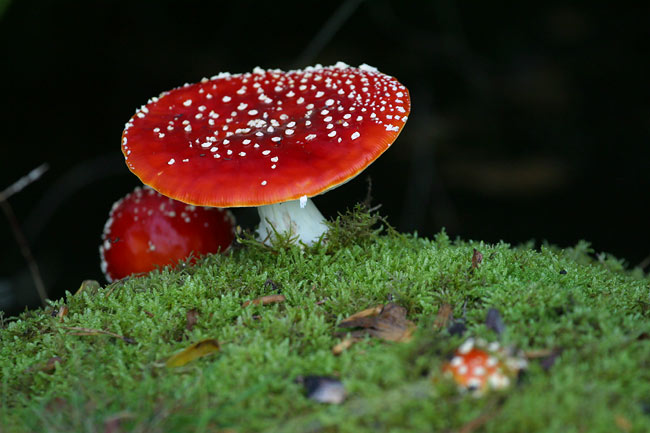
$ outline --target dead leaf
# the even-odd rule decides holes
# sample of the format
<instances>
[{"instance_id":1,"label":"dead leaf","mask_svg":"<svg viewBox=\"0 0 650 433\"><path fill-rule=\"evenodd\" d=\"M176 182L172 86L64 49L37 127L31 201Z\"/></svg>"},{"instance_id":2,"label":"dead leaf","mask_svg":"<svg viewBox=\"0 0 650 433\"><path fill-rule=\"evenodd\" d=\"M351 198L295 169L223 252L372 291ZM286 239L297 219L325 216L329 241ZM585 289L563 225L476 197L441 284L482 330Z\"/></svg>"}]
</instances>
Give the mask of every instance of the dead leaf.
<instances>
[{"instance_id":1,"label":"dead leaf","mask_svg":"<svg viewBox=\"0 0 650 433\"><path fill-rule=\"evenodd\" d=\"M332 351L333 355L338 356L341 354L350 347L356 342L360 340L359 339L349 335L332 348Z\"/></svg>"},{"instance_id":2,"label":"dead leaf","mask_svg":"<svg viewBox=\"0 0 650 433\"><path fill-rule=\"evenodd\" d=\"M58 364L59 364L64 361L59 357L58 356L54 356L49 359L48 360L45 364L42 369L43 372L49 373L54 372Z\"/></svg>"},{"instance_id":3,"label":"dead leaf","mask_svg":"<svg viewBox=\"0 0 650 433\"><path fill-rule=\"evenodd\" d=\"M373 327L369 331L370 335L390 341L402 342L409 341L415 329L415 324L406 319L406 309L395 304L388 304L379 315Z\"/></svg>"},{"instance_id":4,"label":"dead leaf","mask_svg":"<svg viewBox=\"0 0 650 433\"><path fill-rule=\"evenodd\" d=\"M477 249L473 249L473 253L472 260L471 269L475 269L479 267L479 266L482 262L483 258L483 254L479 251Z\"/></svg>"},{"instance_id":5,"label":"dead leaf","mask_svg":"<svg viewBox=\"0 0 650 433\"><path fill-rule=\"evenodd\" d=\"M56 315L60 322L63 322L65 315L66 317L70 309L65 305L64 305L60 307Z\"/></svg>"},{"instance_id":6,"label":"dead leaf","mask_svg":"<svg viewBox=\"0 0 650 433\"><path fill-rule=\"evenodd\" d=\"M383 307L379 306L357 313L339 323L339 327L348 328L364 328L364 331L374 337L380 338L388 341L403 342L409 341L415 329L415 324L406 319L406 309L394 303L390 303Z\"/></svg>"},{"instance_id":7,"label":"dead leaf","mask_svg":"<svg viewBox=\"0 0 650 433\"><path fill-rule=\"evenodd\" d=\"M340 404L344 401L347 394L343 385L338 379L332 377L322 376L298 376L295 381L303 385L309 398L320 403Z\"/></svg>"},{"instance_id":8,"label":"dead leaf","mask_svg":"<svg viewBox=\"0 0 650 433\"><path fill-rule=\"evenodd\" d=\"M118 338L129 344L136 344L135 340L129 337L122 336L113 332L96 329L80 327L76 327L64 326L63 328L75 332L70 332L69 335L77 335L81 336L92 335L106 335Z\"/></svg>"},{"instance_id":9,"label":"dead leaf","mask_svg":"<svg viewBox=\"0 0 650 433\"><path fill-rule=\"evenodd\" d=\"M114 415L104 420L104 433L123 433L122 425L123 421L130 419L135 418L134 414L127 412L123 412Z\"/></svg>"},{"instance_id":10,"label":"dead leaf","mask_svg":"<svg viewBox=\"0 0 650 433\"><path fill-rule=\"evenodd\" d=\"M196 324L198 322L198 318L199 314L198 310L193 308L187 311L186 316L187 321L186 328L188 332L193 330L193 328Z\"/></svg>"},{"instance_id":11,"label":"dead leaf","mask_svg":"<svg viewBox=\"0 0 650 433\"><path fill-rule=\"evenodd\" d=\"M26 372L41 371L48 374L53 373L56 369L58 364L62 363L63 359L58 356L54 356L45 361L33 366L27 369Z\"/></svg>"},{"instance_id":12,"label":"dead leaf","mask_svg":"<svg viewBox=\"0 0 650 433\"><path fill-rule=\"evenodd\" d=\"M615 416L615 420L616 424L619 428L625 432L627 432L631 431L633 426L631 422L625 416L618 414L616 415Z\"/></svg>"},{"instance_id":13,"label":"dead leaf","mask_svg":"<svg viewBox=\"0 0 650 433\"><path fill-rule=\"evenodd\" d=\"M104 423L104 433L122 433L123 431L121 428L121 419L116 419L112 418L107 420Z\"/></svg>"},{"instance_id":14,"label":"dead leaf","mask_svg":"<svg viewBox=\"0 0 650 433\"><path fill-rule=\"evenodd\" d=\"M220 346L216 339L206 339L191 345L179 352L171 356L166 362L166 367L171 368L183 366L196 359L219 351Z\"/></svg>"},{"instance_id":15,"label":"dead leaf","mask_svg":"<svg viewBox=\"0 0 650 433\"><path fill-rule=\"evenodd\" d=\"M451 305L447 303L443 303L440 307L434 321L434 329L438 330L442 330L442 329L447 327L450 321L453 320L453 309Z\"/></svg>"},{"instance_id":16,"label":"dead leaf","mask_svg":"<svg viewBox=\"0 0 650 433\"><path fill-rule=\"evenodd\" d=\"M75 293L74 296L80 295L81 293L85 292L90 294L91 295L95 295L101 288L101 286L98 281L94 280L83 280L79 288Z\"/></svg>"},{"instance_id":17,"label":"dead leaf","mask_svg":"<svg viewBox=\"0 0 650 433\"><path fill-rule=\"evenodd\" d=\"M250 305L265 305L284 302L287 298L281 294L272 294L274 295L269 295L258 298L251 301L247 301L242 304L242 307L246 307Z\"/></svg>"},{"instance_id":18,"label":"dead leaf","mask_svg":"<svg viewBox=\"0 0 650 433\"><path fill-rule=\"evenodd\" d=\"M380 305L367 309L366 309L356 313L341 321L339 325L345 327L343 324L348 322L367 317L377 316L381 312L385 305Z\"/></svg>"}]
</instances>

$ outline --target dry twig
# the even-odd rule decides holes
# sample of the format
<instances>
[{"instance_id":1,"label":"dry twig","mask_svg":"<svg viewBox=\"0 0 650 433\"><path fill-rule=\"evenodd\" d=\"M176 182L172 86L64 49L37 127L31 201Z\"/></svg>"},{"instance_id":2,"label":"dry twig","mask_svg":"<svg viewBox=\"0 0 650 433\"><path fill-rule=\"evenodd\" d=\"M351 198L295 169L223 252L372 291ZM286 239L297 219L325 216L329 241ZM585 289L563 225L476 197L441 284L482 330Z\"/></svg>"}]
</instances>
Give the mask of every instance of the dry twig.
<instances>
[{"instance_id":1,"label":"dry twig","mask_svg":"<svg viewBox=\"0 0 650 433\"><path fill-rule=\"evenodd\" d=\"M7 199L17 193L33 182L39 179L49 168L47 164L43 164L26 174L4 190L0 192L0 206L8 219L16 240L19 246L21 252L27 263L43 308L47 306L47 292L36 261L33 256L27 240L14 213L12 208Z\"/></svg>"},{"instance_id":2,"label":"dry twig","mask_svg":"<svg viewBox=\"0 0 650 433\"><path fill-rule=\"evenodd\" d=\"M77 335L81 336L88 335L106 335L120 339L129 344L136 344L135 340L129 337L127 337L108 331L98 329L94 329L90 328L69 326L64 326L63 328L73 332L68 333L71 335Z\"/></svg>"}]
</instances>

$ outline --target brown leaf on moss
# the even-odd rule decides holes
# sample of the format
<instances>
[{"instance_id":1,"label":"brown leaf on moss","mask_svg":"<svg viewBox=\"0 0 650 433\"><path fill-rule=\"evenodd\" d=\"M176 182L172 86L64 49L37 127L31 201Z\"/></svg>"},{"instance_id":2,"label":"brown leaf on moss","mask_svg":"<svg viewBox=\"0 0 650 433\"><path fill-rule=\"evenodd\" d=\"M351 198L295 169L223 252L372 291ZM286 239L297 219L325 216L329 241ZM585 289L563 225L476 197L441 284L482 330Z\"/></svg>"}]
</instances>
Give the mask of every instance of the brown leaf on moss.
<instances>
[{"instance_id":1,"label":"brown leaf on moss","mask_svg":"<svg viewBox=\"0 0 650 433\"><path fill-rule=\"evenodd\" d=\"M339 327L346 328L362 328L364 332L374 337L383 339L389 341L402 342L409 341L415 329L415 324L406 319L406 309L394 303L390 303L384 306L378 306L364 310L351 316L339 323Z\"/></svg>"},{"instance_id":2,"label":"brown leaf on moss","mask_svg":"<svg viewBox=\"0 0 650 433\"><path fill-rule=\"evenodd\" d=\"M168 368L181 367L198 358L206 356L219 351L220 347L218 341L215 339L206 339L191 345L179 352L173 355L166 361L166 365Z\"/></svg>"},{"instance_id":3,"label":"brown leaf on moss","mask_svg":"<svg viewBox=\"0 0 650 433\"><path fill-rule=\"evenodd\" d=\"M615 416L615 421L620 430L627 432L631 431L633 427L633 425L629 419L622 415L618 414L616 415Z\"/></svg>"},{"instance_id":4,"label":"brown leaf on moss","mask_svg":"<svg viewBox=\"0 0 650 433\"><path fill-rule=\"evenodd\" d=\"M64 305L60 307L56 315L60 322L63 322L69 311L69 308L65 305Z\"/></svg>"},{"instance_id":5,"label":"brown leaf on moss","mask_svg":"<svg viewBox=\"0 0 650 433\"><path fill-rule=\"evenodd\" d=\"M94 295L102 288L99 282L95 280L83 280L79 288L75 293L74 296L78 296L82 293L89 293L90 295Z\"/></svg>"},{"instance_id":6,"label":"brown leaf on moss","mask_svg":"<svg viewBox=\"0 0 650 433\"><path fill-rule=\"evenodd\" d=\"M53 373L56 369L58 364L62 363L63 359L58 356L55 356L48 359L47 361L36 364L38 365L33 366L26 370L28 372L41 371L48 374Z\"/></svg>"},{"instance_id":7,"label":"brown leaf on moss","mask_svg":"<svg viewBox=\"0 0 650 433\"><path fill-rule=\"evenodd\" d=\"M370 317L374 317L381 313L385 305L379 305L374 307L363 310L352 315L342 321L338 326L346 327L342 324L354 321L360 319Z\"/></svg>"},{"instance_id":8,"label":"brown leaf on moss","mask_svg":"<svg viewBox=\"0 0 650 433\"><path fill-rule=\"evenodd\" d=\"M453 318L453 309L451 305L447 303L445 303L440 306L433 325L435 330L441 330L447 327Z\"/></svg>"},{"instance_id":9,"label":"brown leaf on moss","mask_svg":"<svg viewBox=\"0 0 650 433\"><path fill-rule=\"evenodd\" d=\"M473 253L472 260L471 269L475 269L479 267L479 266L482 262L483 258L483 254L479 251L477 249L473 249Z\"/></svg>"},{"instance_id":10,"label":"brown leaf on moss","mask_svg":"<svg viewBox=\"0 0 650 433\"><path fill-rule=\"evenodd\" d=\"M332 354L336 356L338 356L352 346L355 342L359 341L359 339L349 335L346 337L337 344L332 348Z\"/></svg>"},{"instance_id":11,"label":"brown leaf on moss","mask_svg":"<svg viewBox=\"0 0 650 433\"><path fill-rule=\"evenodd\" d=\"M264 296L250 301L243 302L242 307L246 307L250 305L266 305L283 302L287 299L284 295L280 294L275 294L271 295Z\"/></svg>"},{"instance_id":12,"label":"brown leaf on moss","mask_svg":"<svg viewBox=\"0 0 650 433\"><path fill-rule=\"evenodd\" d=\"M42 368L41 370L48 373L54 372L58 364L60 364L64 360L58 356L54 356L47 360L45 364Z\"/></svg>"},{"instance_id":13,"label":"brown leaf on moss","mask_svg":"<svg viewBox=\"0 0 650 433\"><path fill-rule=\"evenodd\" d=\"M134 414L127 412L123 412L116 414L109 417L104 420L104 433L122 433L125 431L122 427L123 421L135 418Z\"/></svg>"},{"instance_id":14,"label":"brown leaf on moss","mask_svg":"<svg viewBox=\"0 0 650 433\"><path fill-rule=\"evenodd\" d=\"M198 310L193 308L193 309L188 310L186 314L187 323L186 324L186 328L188 332L192 331L198 320L199 313Z\"/></svg>"}]
</instances>

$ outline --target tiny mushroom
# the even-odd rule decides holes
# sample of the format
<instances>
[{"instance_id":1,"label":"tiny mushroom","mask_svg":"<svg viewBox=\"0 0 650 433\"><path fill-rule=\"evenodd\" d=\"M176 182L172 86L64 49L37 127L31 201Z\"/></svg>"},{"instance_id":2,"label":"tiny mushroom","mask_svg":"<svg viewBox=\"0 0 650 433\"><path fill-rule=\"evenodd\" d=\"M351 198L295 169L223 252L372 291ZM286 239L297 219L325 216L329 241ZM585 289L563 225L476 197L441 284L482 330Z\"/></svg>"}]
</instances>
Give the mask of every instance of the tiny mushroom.
<instances>
[{"instance_id":1,"label":"tiny mushroom","mask_svg":"<svg viewBox=\"0 0 650 433\"><path fill-rule=\"evenodd\" d=\"M476 340L470 337L456 350L451 360L443 365L443 372L451 376L462 391L471 391L476 395L481 395L490 388L496 390L507 388L510 384L512 379L522 370L526 368L526 359L510 355L495 342L488 344L482 340Z\"/></svg>"},{"instance_id":2,"label":"tiny mushroom","mask_svg":"<svg viewBox=\"0 0 650 433\"><path fill-rule=\"evenodd\" d=\"M166 197L148 187L142 188L138 187L131 193L114 203L108 220L105 225L100 248L101 266L103 272L109 282L119 279L131 274L151 271L157 266L171 265L193 253L202 254L226 251L234 239L234 218L228 210L193 206Z\"/></svg>"},{"instance_id":3,"label":"tiny mushroom","mask_svg":"<svg viewBox=\"0 0 650 433\"><path fill-rule=\"evenodd\" d=\"M122 137L122 150L128 167L144 183L165 195L192 205L224 207L257 206L261 221L258 230L258 238L268 243L276 233L289 233L305 244L311 244L319 240L326 230L323 217L310 199L352 179L390 147L404 126L410 111L409 91L395 79L367 65L355 68L340 62L330 67L317 66L287 72L255 68L253 72L233 75L224 73L162 93L140 108L126 125Z\"/></svg>"}]
</instances>

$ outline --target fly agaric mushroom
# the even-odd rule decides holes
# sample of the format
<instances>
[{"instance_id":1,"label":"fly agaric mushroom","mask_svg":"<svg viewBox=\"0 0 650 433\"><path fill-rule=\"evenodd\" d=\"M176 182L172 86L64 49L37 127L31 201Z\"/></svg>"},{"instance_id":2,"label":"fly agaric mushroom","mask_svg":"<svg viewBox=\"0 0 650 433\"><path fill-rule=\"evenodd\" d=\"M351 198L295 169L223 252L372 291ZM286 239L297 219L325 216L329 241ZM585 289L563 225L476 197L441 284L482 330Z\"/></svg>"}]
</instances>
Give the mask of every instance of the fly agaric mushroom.
<instances>
[{"instance_id":1,"label":"fly agaric mushroom","mask_svg":"<svg viewBox=\"0 0 650 433\"><path fill-rule=\"evenodd\" d=\"M327 229L322 216L310 199L355 177L384 152L398 136L410 113L410 101L407 89L395 79L365 64L356 69L340 62L330 67L317 66L287 72L255 68L252 73L232 75L224 73L162 93L140 108L126 125L122 137L122 149L128 168L146 184L165 195L193 205L224 207L257 206L261 221L257 237L269 241L275 233L288 232L307 245L317 241Z\"/></svg>"},{"instance_id":2,"label":"fly agaric mushroom","mask_svg":"<svg viewBox=\"0 0 650 433\"><path fill-rule=\"evenodd\" d=\"M495 342L488 345L482 340L476 341L470 337L455 352L453 358L443 365L443 373L451 375L461 390L470 391L479 396L489 389L503 389L508 387L512 378L520 371L526 368L526 359L518 357L511 356L504 350L499 348L499 344Z\"/></svg>"},{"instance_id":3,"label":"fly agaric mushroom","mask_svg":"<svg viewBox=\"0 0 650 433\"><path fill-rule=\"evenodd\" d=\"M213 253L227 250L234 239L234 218L228 210L192 206L166 197L151 189L138 187L131 193L114 203L108 220L105 225L100 248L101 268L109 282L119 279L131 274L151 271L157 266L171 265L179 260L186 258L192 253L199 254Z\"/></svg>"}]
</instances>

